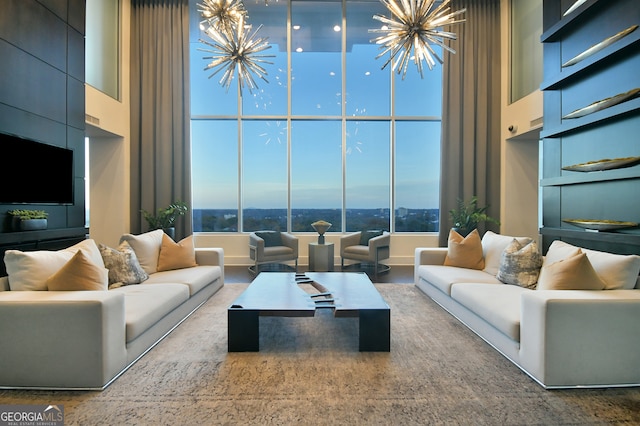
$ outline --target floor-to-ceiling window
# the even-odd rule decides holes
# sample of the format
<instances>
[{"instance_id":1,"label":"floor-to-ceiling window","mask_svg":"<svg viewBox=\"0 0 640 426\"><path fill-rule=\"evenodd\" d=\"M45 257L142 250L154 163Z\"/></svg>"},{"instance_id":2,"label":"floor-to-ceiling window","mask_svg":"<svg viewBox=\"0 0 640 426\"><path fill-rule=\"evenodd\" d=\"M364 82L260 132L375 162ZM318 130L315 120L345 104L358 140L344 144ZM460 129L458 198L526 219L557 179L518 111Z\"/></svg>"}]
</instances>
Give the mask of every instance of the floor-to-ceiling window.
<instances>
[{"instance_id":1,"label":"floor-to-ceiling window","mask_svg":"<svg viewBox=\"0 0 640 426\"><path fill-rule=\"evenodd\" d=\"M376 36L368 31L380 25L372 16L377 13L390 16L380 0L343 1L281 0L246 0L244 4L254 30L261 26L258 36L267 38L272 47L264 52L272 64L265 64L268 83L257 78L258 90L240 90L235 79L228 88L218 84L222 73L214 75L204 69L208 61L199 39L207 39L199 29L198 0L191 0L191 64L192 168L194 232L248 232L263 228L313 233L311 222L322 219L334 224L328 232L347 232L364 229L383 229L395 232L434 232L438 230L439 179L440 174L441 66L426 72L422 79L412 63L404 77L382 67L389 57L376 58L380 48L370 40Z\"/></svg>"}]
</instances>

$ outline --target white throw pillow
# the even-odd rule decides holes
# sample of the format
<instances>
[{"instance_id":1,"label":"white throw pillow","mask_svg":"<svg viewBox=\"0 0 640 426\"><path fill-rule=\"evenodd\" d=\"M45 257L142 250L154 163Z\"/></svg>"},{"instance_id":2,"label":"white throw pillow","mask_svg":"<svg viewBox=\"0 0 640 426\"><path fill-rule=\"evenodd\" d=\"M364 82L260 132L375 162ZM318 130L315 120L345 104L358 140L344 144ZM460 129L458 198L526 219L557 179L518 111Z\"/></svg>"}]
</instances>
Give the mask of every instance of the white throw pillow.
<instances>
[{"instance_id":1,"label":"white throw pillow","mask_svg":"<svg viewBox=\"0 0 640 426\"><path fill-rule=\"evenodd\" d=\"M483 255L485 262L485 266L483 270L491 275L496 276L500 268L501 256L506 247L511 243L514 238L523 246L529 243L532 239L528 237L516 237L497 234L491 231L487 231L482 238Z\"/></svg>"},{"instance_id":2,"label":"white throw pillow","mask_svg":"<svg viewBox=\"0 0 640 426\"><path fill-rule=\"evenodd\" d=\"M11 291L15 291L38 290L43 291L47 290L46 280L60 270L73 256L78 250L82 249L84 253L91 262L100 267L104 268L104 264L99 250L97 245L93 239L86 239L66 249L55 251L39 251L25 252L17 250L6 250L4 259Z\"/></svg>"},{"instance_id":3,"label":"white throw pillow","mask_svg":"<svg viewBox=\"0 0 640 426\"><path fill-rule=\"evenodd\" d=\"M640 256L636 255L622 255L588 249L581 248L582 253L585 253L594 270L605 284L605 290L618 289L633 289L640 273ZM552 256L551 262L559 260L555 257L562 255L566 258L580 249L577 247L562 241L557 240L552 243L549 249L547 256L548 259L551 252Z\"/></svg>"},{"instance_id":4,"label":"white throw pillow","mask_svg":"<svg viewBox=\"0 0 640 426\"><path fill-rule=\"evenodd\" d=\"M124 234L120 239L120 243L127 241L135 253L141 266L148 275L157 272L158 260L164 232L160 229L152 231L138 235L128 234Z\"/></svg>"}]
</instances>

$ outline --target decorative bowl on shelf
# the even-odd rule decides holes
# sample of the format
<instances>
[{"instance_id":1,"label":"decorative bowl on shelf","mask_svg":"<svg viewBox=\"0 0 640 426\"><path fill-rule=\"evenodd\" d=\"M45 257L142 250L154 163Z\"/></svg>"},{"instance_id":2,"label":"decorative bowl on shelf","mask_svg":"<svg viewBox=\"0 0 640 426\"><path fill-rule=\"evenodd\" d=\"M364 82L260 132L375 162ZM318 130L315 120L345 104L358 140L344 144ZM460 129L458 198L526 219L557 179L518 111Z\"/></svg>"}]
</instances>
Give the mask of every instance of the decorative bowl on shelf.
<instances>
[{"instance_id":1,"label":"decorative bowl on shelf","mask_svg":"<svg viewBox=\"0 0 640 426\"><path fill-rule=\"evenodd\" d=\"M602 231L606 231L627 228L637 227L639 223L625 221L605 220L577 219L562 219L563 222L582 228L590 230Z\"/></svg>"},{"instance_id":2,"label":"decorative bowl on shelf","mask_svg":"<svg viewBox=\"0 0 640 426\"><path fill-rule=\"evenodd\" d=\"M585 107L576 110L562 117L562 119L570 119L582 117L601 110L605 109L634 98L640 94L640 88L636 88L627 92L616 95L593 103Z\"/></svg>"},{"instance_id":3,"label":"decorative bowl on shelf","mask_svg":"<svg viewBox=\"0 0 640 426\"><path fill-rule=\"evenodd\" d=\"M640 155L635 157L630 157L610 159L605 159L583 163L562 167L562 170L582 172L601 171L629 167L640 164Z\"/></svg>"}]
</instances>

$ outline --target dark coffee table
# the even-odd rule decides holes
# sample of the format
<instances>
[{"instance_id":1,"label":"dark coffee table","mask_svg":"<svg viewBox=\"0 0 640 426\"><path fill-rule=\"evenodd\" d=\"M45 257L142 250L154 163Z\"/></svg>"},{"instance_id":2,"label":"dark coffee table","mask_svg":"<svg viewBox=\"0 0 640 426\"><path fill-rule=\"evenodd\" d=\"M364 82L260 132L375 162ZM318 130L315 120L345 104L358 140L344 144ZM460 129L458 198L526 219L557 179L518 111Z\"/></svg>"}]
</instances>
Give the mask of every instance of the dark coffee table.
<instances>
[{"instance_id":1,"label":"dark coffee table","mask_svg":"<svg viewBox=\"0 0 640 426\"><path fill-rule=\"evenodd\" d=\"M259 316L313 317L317 309L332 309L335 317L359 317L359 351L390 351L390 308L365 273L311 272L304 274L269 272L263 272L258 275L249 286L234 302L228 309L228 352L259 351ZM305 291L299 284L310 284L313 291Z\"/></svg>"}]
</instances>

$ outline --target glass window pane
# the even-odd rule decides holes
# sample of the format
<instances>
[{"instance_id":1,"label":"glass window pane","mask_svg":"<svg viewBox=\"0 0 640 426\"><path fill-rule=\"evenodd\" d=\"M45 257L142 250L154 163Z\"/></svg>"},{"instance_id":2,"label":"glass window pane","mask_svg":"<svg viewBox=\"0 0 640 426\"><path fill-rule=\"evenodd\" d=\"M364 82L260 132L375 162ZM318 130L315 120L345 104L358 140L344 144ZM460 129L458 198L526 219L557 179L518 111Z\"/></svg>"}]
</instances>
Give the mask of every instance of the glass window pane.
<instances>
[{"instance_id":1,"label":"glass window pane","mask_svg":"<svg viewBox=\"0 0 640 426\"><path fill-rule=\"evenodd\" d=\"M332 231L341 231L342 181L342 137L341 121L293 121L291 131L291 192L292 226L293 231L315 232L310 224L321 219L332 223Z\"/></svg>"},{"instance_id":2,"label":"glass window pane","mask_svg":"<svg viewBox=\"0 0 640 426\"><path fill-rule=\"evenodd\" d=\"M395 232L438 232L439 187L440 171L440 139L441 125L439 121L431 122L409 121L411 122L397 122L396 127L395 158Z\"/></svg>"},{"instance_id":3,"label":"glass window pane","mask_svg":"<svg viewBox=\"0 0 640 426\"><path fill-rule=\"evenodd\" d=\"M441 117L442 113L442 66L437 62L433 70L429 70L423 61L423 77L422 79L415 64L411 62L408 67L404 81L401 75L394 73L395 82L395 93L394 114L397 116L408 116L413 117L417 116L436 117ZM441 48L436 46L434 49L442 59Z\"/></svg>"},{"instance_id":4,"label":"glass window pane","mask_svg":"<svg viewBox=\"0 0 640 426\"><path fill-rule=\"evenodd\" d=\"M214 115L223 116L237 116L238 100L238 91L237 86L233 82L228 89L218 83L223 73L221 72L210 78L212 72L204 70L208 62L204 57L210 55L210 53L199 50L207 47L203 44L198 42L190 42L190 62L191 106L191 116L210 116Z\"/></svg>"},{"instance_id":5,"label":"glass window pane","mask_svg":"<svg viewBox=\"0 0 640 426\"><path fill-rule=\"evenodd\" d=\"M243 94L243 115L287 115L287 5L286 1L277 2L271 1L266 8L263 1L243 3L248 12L248 23L252 25L252 33L257 30L256 38L266 38L271 47L258 55L272 55L276 57L263 58L264 61L271 62L271 64L264 62L260 63L267 73L266 78L267 82L255 76L254 79L258 87L250 93L247 89Z\"/></svg>"},{"instance_id":6,"label":"glass window pane","mask_svg":"<svg viewBox=\"0 0 640 426\"><path fill-rule=\"evenodd\" d=\"M389 67L380 70L384 62L383 58L375 59L379 52L379 46L369 41L376 36L368 31L375 27L377 22L372 18L375 13L384 14L387 10L380 1L374 2L348 2L346 10L347 23L346 76L346 116L382 116L390 114L390 76Z\"/></svg>"},{"instance_id":7,"label":"glass window pane","mask_svg":"<svg viewBox=\"0 0 640 426\"><path fill-rule=\"evenodd\" d=\"M368 122L347 122L346 184L346 230L350 232L371 229L380 229L389 230L390 184L390 139L389 122Z\"/></svg>"},{"instance_id":8,"label":"glass window pane","mask_svg":"<svg viewBox=\"0 0 640 426\"><path fill-rule=\"evenodd\" d=\"M109 0L87 0L86 5L85 66L85 75L86 83L115 99L120 101L119 73L120 67L120 24L119 1Z\"/></svg>"},{"instance_id":9,"label":"glass window pane","mask_svg":"<svg viewBox=\"0 0 640 426\"><path fill-rule=\"evenodd\" d=\"M243 126L243 156L242 160L243 176L242 184L243 212L243 231L247 232L259 230L287 230L287 133L286 122L276 121L244 121Z\"/></svg>"},{"instance_id":10,"label":"glass window pane","mask_svg":"<svg viewBox=\"0 0 640 426\"><path fill-rule=\"evenodd\" d=\"M237 121L207 120L192 120L191 130L192 146L192 154L191 158L192 176L193 225L196 232L238 232L238 162Z\"/></svg>"},{"instance_id":11,"label":"glass window pane","mask_svg":"<svg viewBox=\"0 0 640 426\"><path fill-rule=\"evenodd\" d=\"M292 113L296 115L340 115L342 98L341 43L342 7L340 2L325 2L304 0L292 2L292 83Z\"/></svg>"},{"instance_id":12,"label":"glass window pane","mask_svg":"<svg viewBox=\"0 0 640 426\"><path fill-rule=\"evenodd\" d=\"M511 0L511 7L511 39L511 102L514 102L538 89L542 81L543 68L542 63L543 50L540 40L542 32L542 0Z\"/></svg>"}]
</instances>

